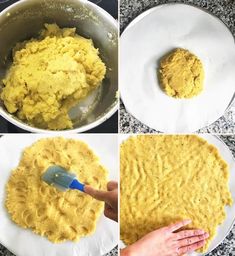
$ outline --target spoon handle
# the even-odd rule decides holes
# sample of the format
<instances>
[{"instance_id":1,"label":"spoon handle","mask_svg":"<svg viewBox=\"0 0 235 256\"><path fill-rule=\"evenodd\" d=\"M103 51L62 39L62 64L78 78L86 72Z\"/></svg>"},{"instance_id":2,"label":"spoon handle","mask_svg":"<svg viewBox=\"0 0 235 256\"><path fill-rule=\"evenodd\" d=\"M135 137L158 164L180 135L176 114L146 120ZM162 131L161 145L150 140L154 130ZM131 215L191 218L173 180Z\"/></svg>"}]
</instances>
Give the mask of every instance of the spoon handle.
<instances>
[{"instance_id":1,"label":"spoon handle","mask_svg":"<svg viewBox=\"0 0 235 256\"><path fill-rule=\"evenodd\" d=\"M70 185L69 188L72 189L76 189L81 191L84 192L84 186L86 186L78 181L79 180L74 179Z\"/></svg>"}]
</instances>

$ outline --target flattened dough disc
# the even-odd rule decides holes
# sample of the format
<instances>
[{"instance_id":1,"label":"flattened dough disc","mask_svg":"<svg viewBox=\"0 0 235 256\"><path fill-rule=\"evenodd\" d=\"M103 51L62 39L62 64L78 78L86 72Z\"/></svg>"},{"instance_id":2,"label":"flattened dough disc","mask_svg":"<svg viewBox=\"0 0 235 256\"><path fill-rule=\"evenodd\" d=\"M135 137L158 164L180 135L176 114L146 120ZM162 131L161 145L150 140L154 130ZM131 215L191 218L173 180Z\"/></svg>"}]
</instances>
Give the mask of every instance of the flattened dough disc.
<instances>
[{"instance_id":1,"label":"flattened dough disc","mask_svg":"<svg viewBox=\"0 0 235 256\"><path fill-rule=\"evenodd\" d=\"M67 255L74 256L96 256L106 254L116 246L118 237L118 225L113 221L108 219L102 214L101 218L99 219L95 233L92 235L81 239L78 243L72 242L66 242L59 244L54 244L45 238L35 234L31 231L27 229L23 229L12 222L4 205L6 193L5 192L5 186L11 173L10 171L18 165L22 152L24 148L30 146L39 139L53 136L38 134L33 135L22 134L21 136L13 135L4 135L0 140L0 154L2 157L0 160L1 169L0 190L0 243L18 256L43 256L47 255L54 256L63 256ZM118 160L117 136L101 135L97 136L84 134L76 135L77 134L65 135L62 137L81 140L88 144L100 158L101 163L109 170L109 176L110 180L118 180L118 167L114 165Z\"/></svg>"}]
</instances>

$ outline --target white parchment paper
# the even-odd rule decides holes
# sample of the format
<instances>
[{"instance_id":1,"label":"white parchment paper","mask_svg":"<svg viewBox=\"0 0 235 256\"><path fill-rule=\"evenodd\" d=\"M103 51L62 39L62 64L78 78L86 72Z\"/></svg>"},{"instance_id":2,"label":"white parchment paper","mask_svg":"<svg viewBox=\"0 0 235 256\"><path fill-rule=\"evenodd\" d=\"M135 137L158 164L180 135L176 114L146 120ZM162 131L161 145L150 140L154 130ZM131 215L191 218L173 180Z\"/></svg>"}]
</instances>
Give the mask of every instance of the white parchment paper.
<instances>
[{"instance_id":1,"label":"white parchment paper","mask_svg":"<svg viewBox=\"0 0 235 256\"><path fill-rule=\"evenodd\" d=\"M203 254L194 252L188 255L193 256L204 256L208 253L210 252L218 246L224 239L232 228L234 223L235 223L235 160L231 152L224 142L217 137L213 135L205 134L206 135L199 135L206 140L211 144L217 147L221 156L227 163L229 167L230 176L229 181L229 185L231 194L234 201L233 205L230 207L225 207L226 213L226 218L224 222L219 226L217 230L217 234L213 240L212 240L208 250L207 252ZM130 135L120 135L120 143L127 139ZM121 248L125 247L124 243L121 240L119 244Z\"/></svg>"},{"instance_id":2,"label":"white parchment paper","mask_svg":"<svg viewBox=\"0 0 235 256\"><path fill-rule=\"evenodd\" d=\"M5 186L9 178L11 170L17 166L23 149L42 137L53 137L50 135L22 135L6 135L0 138L0 170L1 175L0 182L0 242L11 251L18 256L86 256L101 256L113 249L118 242L118 227L117 223L106 218L103 214L99 220L96 231L93 235L83 238L77 243L71 242L67 242L59 244L53 244L45 238L35 234L30 230L23 229L12 222L4 206L5 198ZM98 135L83 134L79 135L62 136L71 138L80 139L86 142L94 151L99 156L102 163L109 171L109 176L110 180L118 180L118 143L116 135Z\"/></svg>"},{"instance_id":3,"label":"white parchment paper","mask_svg":"<svg viewBox=\"0 0 235 256\"><path fill-rule=\"evenodd\" d=\"M127 111L147 126L156 130L169 133L174 132L178 133L193 132L212 123L223 115L231 100L235 91L235 48L234 39L228 28L217 18L198 8L189 5L181 4L166 4L151 9L143 13L132 22L123 33L121 37L120 64L120 88L121 96ZM199 57L203 63L205 71L205 80L203 93L191 99L175 99L165 94L162 90L158 81L157 72L159 61L163 56L174 48L183 48L187 49Z\"/></svg>"}]
</instances>

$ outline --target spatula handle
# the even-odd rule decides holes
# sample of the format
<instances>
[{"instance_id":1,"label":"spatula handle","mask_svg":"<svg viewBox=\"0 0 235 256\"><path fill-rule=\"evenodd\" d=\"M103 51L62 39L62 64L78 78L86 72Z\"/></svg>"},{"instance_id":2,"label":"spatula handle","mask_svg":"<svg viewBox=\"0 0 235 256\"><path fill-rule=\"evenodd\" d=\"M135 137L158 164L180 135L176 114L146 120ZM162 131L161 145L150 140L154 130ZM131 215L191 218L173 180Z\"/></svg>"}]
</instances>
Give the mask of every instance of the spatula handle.
<instances>
[{"instance_id":1,"label":"spatula handle","mask_svg":"<svg viewBox=\"0 0 235 256\"><path fill-rule=\"evenodd\" d=\"M76 189L81 191L84 192L84 186L86 186L78 181L79 180L74 179L70 185L69 188L72 189Z\"/></svg>"}]
</instances>

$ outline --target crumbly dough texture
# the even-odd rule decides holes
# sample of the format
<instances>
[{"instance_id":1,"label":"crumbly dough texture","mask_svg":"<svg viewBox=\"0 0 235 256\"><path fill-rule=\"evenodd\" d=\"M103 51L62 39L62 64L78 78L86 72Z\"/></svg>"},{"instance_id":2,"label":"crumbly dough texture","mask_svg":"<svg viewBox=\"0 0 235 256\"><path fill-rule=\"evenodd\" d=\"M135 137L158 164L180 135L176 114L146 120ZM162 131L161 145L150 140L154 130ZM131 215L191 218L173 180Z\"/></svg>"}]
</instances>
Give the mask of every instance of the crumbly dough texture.
<instances>
[{"instance_id":1,"label":"crumbly dough texture","mask_svg":"<svg viewBox=\"0 0 235 256\"><path fill-rule=\"evenodd\" d=\"M90 148L82 141L58 137L56 138L48 138L40 140L24 150L22 157L18 166L12 173L6 188L7 192L5 204L11 218L15 223L24 228L30 228L37 234L47 237L51 242L58 243L68 240L77 241L82 237L92 234L95 230L97 221L104 207L103 203L77 190L70 190L62 192L42 181L41 176L50 165L59 165L76 174L79 181L93 186L98 189L106 189L107 179L107 171L100 163L98 158Z\"/></svg>"},{"instance_id":2,"label":"crumbly dough texture","mask_svg":"<svg viewBox=\"0 0 235 256\"><path fill-rule=\"evenodd\" d=\"M202 229L208 232L210 236L205 246L199 251L205 252L216 233L216 228L222 223L225 218L225 211L224 206L232 204L232 199L228 184L229 174L227 164L221 157L217 149L212 145L208 144L206 140L194 135L139 135L141 136L131 137L122 143L120 152L121 162L120 176L121 180L120 187L121 199L120 206L121 238L126 245L130 245L148 233L154 230L185 219L191 219L192 223L185 228L188 229L193 228L198 229Z\"/></svg>"},{"instance_id":3,"label":"crumbly dough texture","mask_svg":"<svg viewBox=\"0 0 235 256\"><path fill-rule=\"evenodd\" d=\"M179 48L164 56L160 63L160 68L159 72L160 82L167 95L177 98L191 98L201 93L203 89L204 75L204 71L202 63L199 58L187 50Z\"/></svg>"},{"instance_id":4,"label":"crumbly dough texture","mask_svg":"<svg viewBox=\"0 0 235 256\"><path fill-rule=\"evenodd\" d=\"M67 112L93 90L101 84L106 72L106 68L99 56L99 50L94 47L92 40L76 35L76 28L67 28L61 29L55 24L45 24L45 29L42 31L39 39L33 39L17 44L13 51L13 63L3 81L4 86L1 97L8 112L16 114L18 118L29 123L33 126L46 129L57 130L72 128L73 124Z\"/></svg>"}]
</instances>

